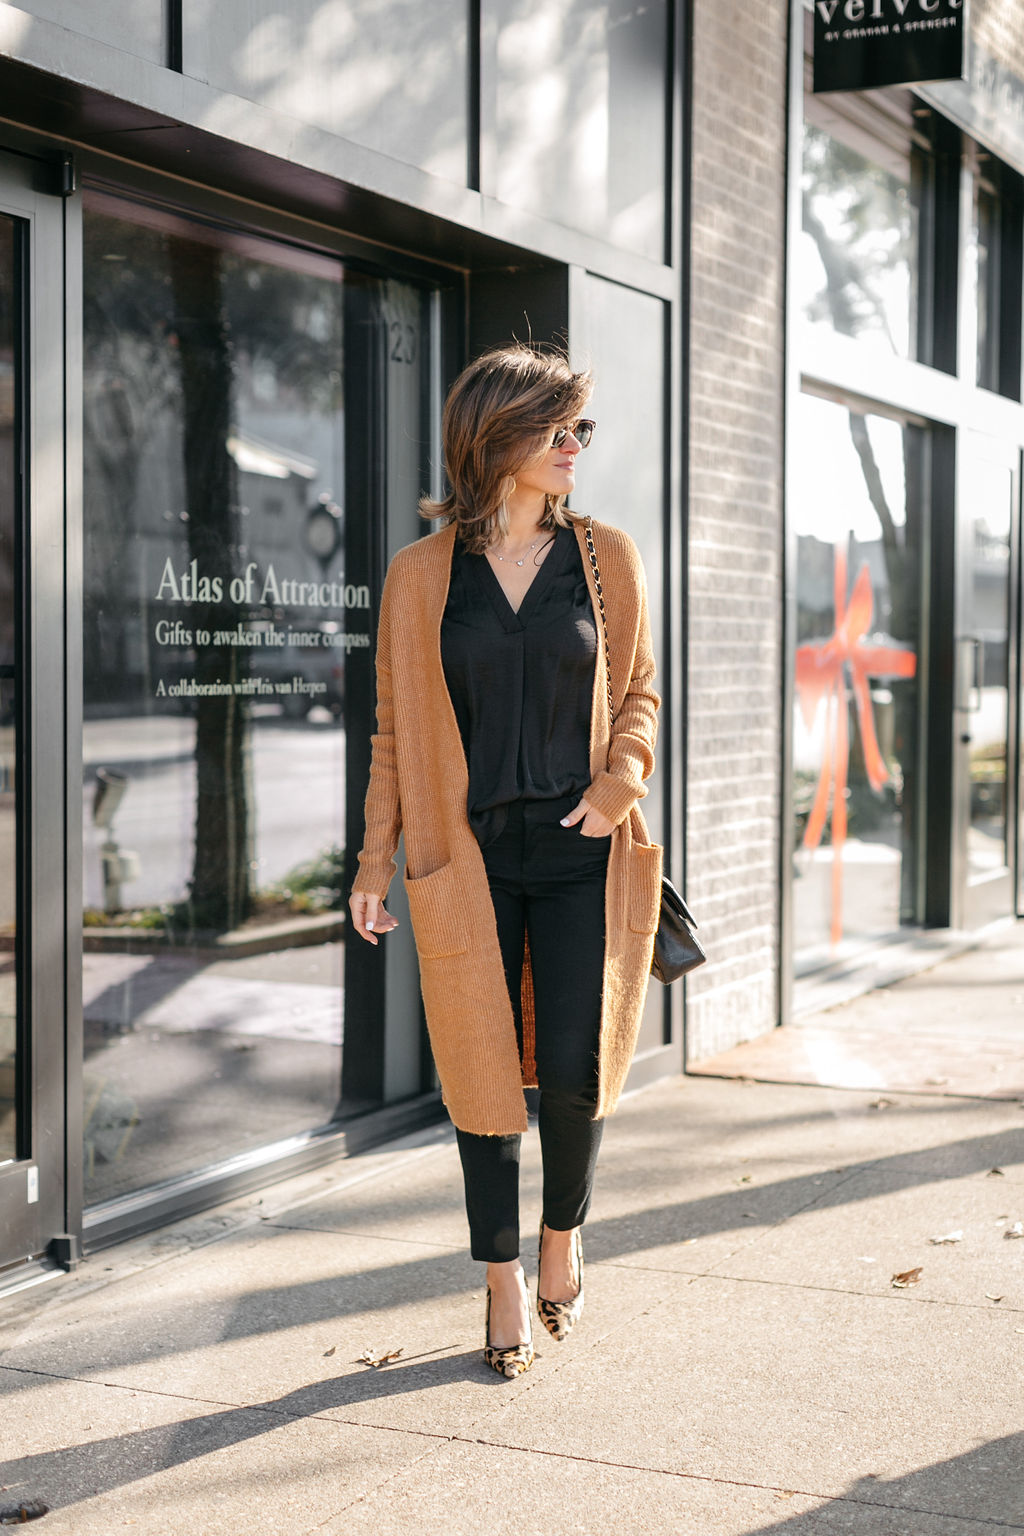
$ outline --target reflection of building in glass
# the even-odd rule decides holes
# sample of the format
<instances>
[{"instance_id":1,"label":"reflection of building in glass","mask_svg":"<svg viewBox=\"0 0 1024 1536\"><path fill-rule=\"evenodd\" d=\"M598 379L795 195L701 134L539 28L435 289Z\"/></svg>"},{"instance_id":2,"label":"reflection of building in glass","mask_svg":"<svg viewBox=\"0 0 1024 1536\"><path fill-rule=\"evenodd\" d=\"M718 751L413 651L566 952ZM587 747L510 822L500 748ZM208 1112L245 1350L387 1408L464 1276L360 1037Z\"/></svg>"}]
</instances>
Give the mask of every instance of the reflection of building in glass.
<instances>
[{"instance_id":1,"label":"reflection of building in glass","mask_svg":"<svg viewBox=\"0 0 1024 1536\"><path fill-rule=\"evenodd\" d=\"M890 768L880 744L872 683L913 677L917 668L914 653L868 639L875 616L869 565L863 562L849 592L847 552L838 545L834 553L834 628L828 639L796 648L796 695L806 727L810 730L825 715L818 780L801 845L810 852L820 847L828 824L832 854L830 941L837 945L844 933L842 855L851 818L847 800L851 755L851 713L856 721L855 741L869 789L879 796L898 774L902 788L902 774L897 761ZM885 730L882 738L892 753L891 733Z\"/></svg>"},{"instance_id":2,"label":"reflection of building in glass","mask_svg":"<svg viewBox=\"0 0 1024 1536\"><path fill-rule=\"evenodd\" d=\"M916 523L908 503L908 458L914 442L897 423L805 395L798 420L809 445L795 506L797 591L793 745L795 838L794 873L794 947L798 971L811 970L835 955L897 929L914 915L905 908L913 871L918 625L918 552L909 536Z\"/></svg>"},{"instance_id":3,"label":"reflection of building in glass","mask_svg":"<svg viewBox=\"0 0 1024 1536\"><path fill-rule=\"evenodd\" d=\"M803 164L803 231L796 255L804 325L856 337L864 344L905 358L916 354L918 212L911 163L912 154L888 149L885 159L874 160L809 122L804 129Z\"/></svg>"}]
</instances>

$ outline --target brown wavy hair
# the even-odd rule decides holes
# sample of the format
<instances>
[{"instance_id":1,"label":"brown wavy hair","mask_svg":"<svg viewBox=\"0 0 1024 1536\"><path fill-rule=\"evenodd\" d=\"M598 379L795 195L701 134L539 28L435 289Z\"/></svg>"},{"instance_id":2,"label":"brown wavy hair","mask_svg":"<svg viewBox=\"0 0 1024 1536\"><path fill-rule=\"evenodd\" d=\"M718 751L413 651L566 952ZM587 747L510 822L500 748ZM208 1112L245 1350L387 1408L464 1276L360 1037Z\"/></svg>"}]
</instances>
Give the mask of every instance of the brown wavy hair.
<instances>
[{"instance_id":1,"label":"brown wavy hair","mask_svg":"<svg viewBox=\"0 0 1024 1536\"><path fill-rule=\"evenodd\" d=\"M516 472L547 452L552 431L578 421L593 390L590 371L573 372L564 353L517 344L487 351L466 367L455 381L447 397L442 422L444 463L450 488L441 500L420 499L420 516L457 524L457 535L470 553L482 553L509 529L504 501L514 488ZM563 496L548 496L542 527L568 526L572 519Z\"/></svg>"}]
</instances>

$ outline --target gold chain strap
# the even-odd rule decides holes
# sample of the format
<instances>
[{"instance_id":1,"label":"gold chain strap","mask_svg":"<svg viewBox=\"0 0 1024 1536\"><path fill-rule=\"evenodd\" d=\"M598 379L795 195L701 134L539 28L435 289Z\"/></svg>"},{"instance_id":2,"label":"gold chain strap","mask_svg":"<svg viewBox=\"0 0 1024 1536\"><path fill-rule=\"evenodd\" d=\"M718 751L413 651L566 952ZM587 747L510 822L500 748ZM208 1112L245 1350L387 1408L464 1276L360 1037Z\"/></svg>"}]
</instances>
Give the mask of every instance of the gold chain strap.
<instances>
[{"instance_id":1,"label":"gold chain strap","mask_svg":"<svg viewBox=\"0 0 1024 1536\"><path fill-rule=\"evenodd\" d=\"M610 654L605 608L602 585L593 539L592 526L592 519L588 516L585 521L585 535L588 552L594 576L604 643L609 720L611 725L614 719L613 699L611 677Z\"/></svg>"}]
</instances>

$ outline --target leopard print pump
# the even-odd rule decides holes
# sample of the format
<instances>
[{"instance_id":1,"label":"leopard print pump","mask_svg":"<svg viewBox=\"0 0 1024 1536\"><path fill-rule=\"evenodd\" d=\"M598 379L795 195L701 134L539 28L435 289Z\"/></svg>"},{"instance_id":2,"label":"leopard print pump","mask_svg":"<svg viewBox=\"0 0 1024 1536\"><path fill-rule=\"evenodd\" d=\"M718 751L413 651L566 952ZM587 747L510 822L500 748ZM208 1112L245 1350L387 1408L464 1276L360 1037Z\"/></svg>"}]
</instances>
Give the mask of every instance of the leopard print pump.
<instances>
[{"instance_id":1,"label":"leopard print pump","mask_svg":"<svg viewBox=\"0 0 1024 1536\"><path fill-rule=\"evenodd\" d=\"M542 1219L540 1226L538 1265L538 1283L537 1312L547 1331L560 1343L567 1337L581 1317L584 1304L583 1265L583 1252L581 1230L577 1227L574 1232L573 1251L578 1288L576 1296L569 1301L553 1302L541 1297L539 1291L539 1278L540 1256L543 1247L544 1223Z\"/></svg>"},{"instance_id":2,"label":"leopard print pump","mask_svg":"<svg viewBox=\"0 0 1024 1536\"><path fill-rule=\"evenodd\" d=\"M532 1366L535 1357L532 1336L525 1341L511 1347L499 1348L490 1343L490 1331L491 1291L488 1285L486 1295L485 1335L486 1340L483 1354L486 1364L502 1375L511 1379L526 1371Z\"/></svg>"}]
</instances>

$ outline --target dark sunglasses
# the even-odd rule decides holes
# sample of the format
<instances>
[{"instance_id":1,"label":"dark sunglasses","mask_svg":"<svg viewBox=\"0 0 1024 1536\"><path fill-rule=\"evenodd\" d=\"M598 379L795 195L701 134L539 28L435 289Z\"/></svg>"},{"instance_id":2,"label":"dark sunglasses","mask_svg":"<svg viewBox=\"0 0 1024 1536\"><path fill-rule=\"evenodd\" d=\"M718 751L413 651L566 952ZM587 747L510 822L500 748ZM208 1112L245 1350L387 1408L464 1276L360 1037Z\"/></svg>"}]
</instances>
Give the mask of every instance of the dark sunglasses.
<instances>
[{"instance_id":1,"label":"dark sunglasses","mask_svg":"<svg viewBox=\"0 0 1024 1536\"><path fill-rule=\"evenodd\" d=\"M595 421L587 419L581 419L572 425L556 429L551 440L551 447L557 448L563 444L570 433L576 438L582 448L586 448L591 441L596 427Z\"/></svg>"}]
</instances>

